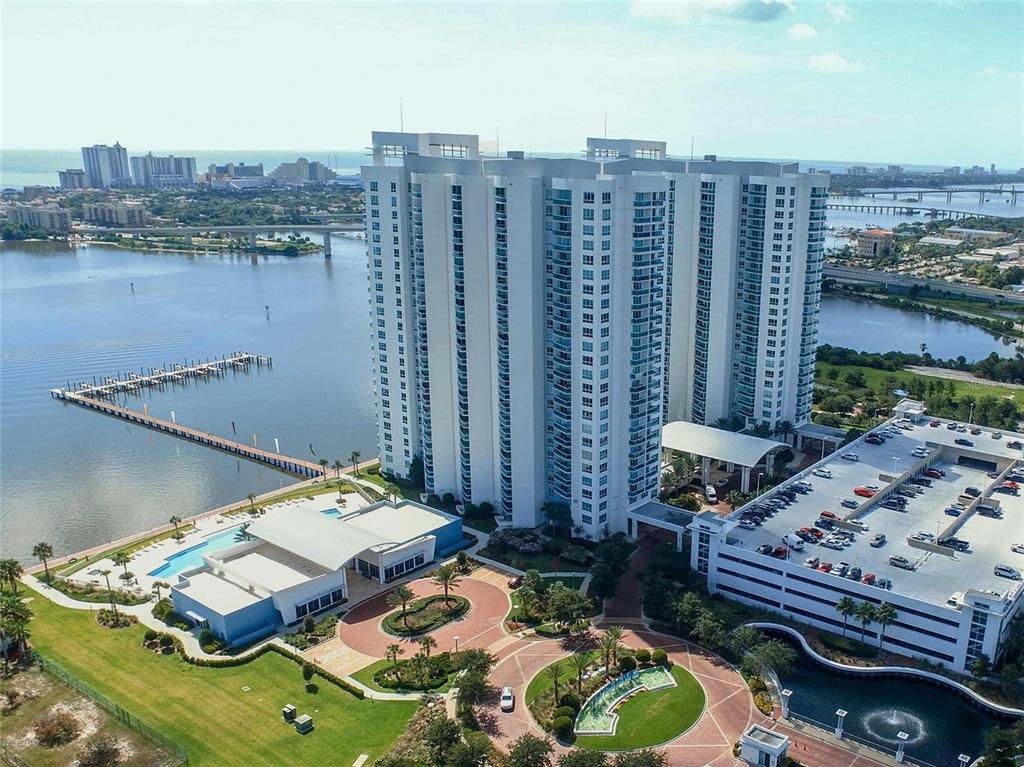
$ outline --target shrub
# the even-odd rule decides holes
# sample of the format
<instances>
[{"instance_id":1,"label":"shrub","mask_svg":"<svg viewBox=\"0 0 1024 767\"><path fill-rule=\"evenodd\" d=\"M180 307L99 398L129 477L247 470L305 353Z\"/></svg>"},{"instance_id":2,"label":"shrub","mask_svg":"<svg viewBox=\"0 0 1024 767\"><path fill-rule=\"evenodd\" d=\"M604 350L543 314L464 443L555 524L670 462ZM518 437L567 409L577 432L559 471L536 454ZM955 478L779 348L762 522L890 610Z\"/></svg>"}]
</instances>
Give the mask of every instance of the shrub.
<instances>
[{"instance_id":1,"label":"shrub","mask_svg":"<svg viewBox=\"0 0 1024 767\"><path fill-rule=\"evenodd\" d=\"M174 638L170 635L165 633L159 636L159 642L160 646L165 648L170 647L174 645Z\"/></svg>"},{"instance_id":2,"label":"shrub","mask_svg":"<svg viewBox=\"0 0 1024 767\"><path fill-rule=\"evenodd\" d=\"M553 718L558 719L556 718L567 717L573 719L576 717L577 712L574 708L566 706L559 706L553 713Z\"/></svg>"},{"instance_id":3,"label":"shrub","mask_svg":"<svg viewBox=\"0 0 1024 767\"><path fill-rule=\"evenodd\" d=\"M767 686L763 678L758 675L750 678L748 684L752 693L756 695L767 691Z\"/></svg>"},{"instance_id":4,"label":"shrub","mask_svg":"<svg viewBox=\"0 0 1024 767\"><path fill-rule=\"evenodd\" d=\"M635 655L635 659L638 663L642 664L647 663L651 661L651 654L649 650L645 648L641 648L636 651Z\"/></svg>"},{"instance_id":5,"label":"shrub","mask_svg":"<svg viewBox=\"0 0 1024 767\"><path fill-rule=\"evenodd\" d=\"M565 707L570 708L577 713L581 705L581 699L576 693L568 692L563 694L559 700L560 707Z\"/></svg>"},{"instance_id":6,"label":"shrub","mask_svg":"<svg viewBox=\"0 0 1024 767\"><path fill-rule=\"evenodd\" d=\"M562 559L568 562L581 565L587 565L592 561L593 555L585 549L579 546L570 544L564 548L560 555Z\"/></svg>"},{"instance_id":7,"label":"shrub","mask_svg":"<svg viewBox=\"0 0 1024 767\"><path fill-rule=\"evenodd\" d=\"M39 744L46 748L54 748L66 745L76 738L80 731L80 723L68 712L51 709L33 722L33 730Z\"/></svg>"},{"instance_id":8,"label":"shrub","mask_svg":"<svg viewBox=\"0 0 1024 767\"><path fill-rule=\"evenodd\" d=\"M542 545L542 551L547 554L552 555L559 555L566 547L564 543L554 539L548 538L543 540Z\"/></svg>"},{"instance_id":9,"label":"shrub","mask_svg":"<svg viewBox=\"0 0 1024 767\"><path fill-rule=\"evenodd\" d=\"M375 464L365 469L366 473L372 475L376 475L380 474L380 466Z\"/></svg>"},{"instance_id":10,"label":"shrub","mask_svg":"<svg viewBox=\"0 0 1024 767\"><path fill-rule=\"evenodd\" d=\"M637 664L635 659L629 656L625 656L620 658L618 663L620 671L624 673L635 670Z\"/></svg>"},{"instance_id":11,"label":"shrub","mask_svg":"<svg viewBox=\"0 0 1024 767\"><path fill-rule=\"evenodd\" d=\"M877 656L878 652L876 648L851 638L833 634L826 632L819 632L819 639L824 646L830 649L853 657L862 658L872 658Z\"/></svg>"},{"instance_id":12,"label":"shrub","mask_svg":"<svg viewBox=\"0 0 1024 767\"><path fill-rule=\"evenodd\" d=\"M770 695L764 691L753 696L755 705L761 713L767 716L771 715L774 709L774 704Z\"/></svg>"},{"instance_id":13,"label":"shrub","mask_svg":"<svg viewBox=\"0 0 1024 767\"><path fill-rule=\"evenodd\" d=\"M312 615L307 615L303 621L303 631L308 634L313 633L316 627L316 622Z\"/></svg>"},{"instance_id":14,"label":"shrub","mask_svg":"<svg viewBox=\"0 0 1024 767\"><path fill-rule=\"evenodd\" d=\"M200 645L208 644L216 640L210 629L204 628L200 632L198 638Z\"/></svg>"},{"instance_id":15,"label":"shrub","mask_svg":"<svg viewBox=\"0 0 1024 767\"><path fill-rule=\"evenodd\" d=\"M112 610L108 609L99 609L96 614L96 619L99 624L108 628L125 628L138 622L136 616L125 614L120 612L116 613Z\"/></svg>"},{"instance_id":16,"label":"shrub","mask_svg":"<svg viewBox=\"0 0 1024 767\"><path fill-rule=\"evenodd\" d=\"M111 767L119 761L121 753L116 741L113 737L106 735L99 735L87 742L77 755L78 767Z\"/></svg>"},{"instance_id":17,"label":"shrub","mask_svg":"<svg viewBox=\"0 0 1024 767\"><path fill-rule=\"evenodd\" d=\"M668 665L668 656L665 650L657 647L651 654L651 661L657 665L666 666Z\"/></svg>"},{"instance_id":18,"label":"shrub","mask_svg":"<svg viewBox=\"0 0 1024 767\"><path fill-rule=\"evenodd\" d=\"M153 608L152 611L153 616L158 619L163 621L168 613L173 610L173 604L171 600L165 597L159 600Z\"/></svg>"},{"instance_id":19,"label":"shrub","mask_svg":"<svg viewBox=\"0 0 1024 767\"><path fill-rule=\"evenodd\" d=\"M457 559L457 564L460 570L464 572L468 570L469 563L468 554L463 550L458 552Z\"/></svg>"},{"instance_id":20,"label":"shrub","mask_svg":"<svg viewBox=\"0 0 1024 767\"><path fill-rule=\"evenodd\" d=\"M144 635L144 641L149 642L156 640L158 636L158 632L152 629L147 629Z\"/></svg>"},{"instance_id":21,"label":"shrub","mask_svg":"<svg viewBox=\"0 0 1024 767\"><path fill-rule=\"evenodd\" d=\"M307 636L303 634L289 634L284 637L285 642L299 650L306 650L311 644Z\"/></svg>"},{"instance_id":22,"label":"shrub","mask_svg":"<svg viewBox=\"0 0 1024 767\"><path fill-rule=\"evenodd\" d=\"M551 729L554 734L560 738L567 738L572 735L574 726L574 719L566 716L554 718L551 724Z\"/></svg>"}]
</instances>

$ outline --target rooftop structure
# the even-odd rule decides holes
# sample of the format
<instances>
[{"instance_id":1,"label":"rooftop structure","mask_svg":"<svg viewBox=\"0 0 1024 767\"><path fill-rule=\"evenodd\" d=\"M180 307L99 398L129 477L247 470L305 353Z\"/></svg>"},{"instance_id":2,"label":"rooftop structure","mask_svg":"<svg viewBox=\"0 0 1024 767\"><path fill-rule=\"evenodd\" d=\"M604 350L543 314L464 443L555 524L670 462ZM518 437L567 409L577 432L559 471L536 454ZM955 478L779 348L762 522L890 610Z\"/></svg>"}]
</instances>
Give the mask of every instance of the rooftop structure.
<instances>
[{"instance_id":1,"label":"rooftop structure","mask_svg":"<svg viewBox=\"0 0 1024 767\"><path fill-rule=\"evenodd\" d=\"M664 450L692 453L703 458L703 484L707 483L708 460L723 461L730 465L736 464L742 467L741 492L749 492L750 469L767 458L766 473L772 474L772 453L787 446L785 443L750 435L683 421L667 423L662 429L662 445Z\"/></svg>"},{"instance_id":2,"label":"rooftop structure","mask_svg":"<svg viewBox=\"0 0 1024 767\"><path fill-rule=\"evenodd\" d=\"M12 222L26 227L30 229L61 233L70 231L71 225L70 212L54 203L44 204L22 204L10 206L7 210L7 215Z\"/></svg>"},{"instance_id":3,"label":"rooftop structure","mask_svg":"<svg viewBox=\"0 0 1024 767\"><path fill-rule=\"evenodd\" d=\"M1024 436L927 417L921 403L905 399L896 407L896 416L872 434L886 434L883 444L870 444L863 436L772 491L772 495L802 482L804 490L759 523L740 524L765 498L757 499L724 518L700 514L691 526L695 533L691 558L696 568L707 576L710 590L835 632L844 624L834 607L842 595L874 603L889 602L899 615L885 630L883 646L964 672L982 652L996 659L1002 631L1022 605L1023 582L996 574L998 565L1024 570L1024 556L1010 546L1024 543L1024 498L1002 489L1007 475L1022 465ZM852 540L828 549L829 527L848 532ZM820 529L822 537L816 543L801 543L796 532L811 527ZM951 536L967 542L965 551L937 543ZM840 562L857 569L855 578L835 573ZM878 639L879 626L868 626L866 636ZM703 539L711 551L704 557L697 543ZM834 566L830 573L817 569L825 561ZM886 500L895 495L906 499L905 504ZM804 565L806 558L819 558L815 566ZM905 567L889 563L895 555Z\"/></svg>"},{"instance_id":4,"label":"rooftop structure","mask_svg":"<svg viewBox=\"0 0 1024 767\"><path fill-rule=\"evenodd\" d=\"M927 236L922 238L917 242L922 245L932 245L944 247L955 248L959 247L962 244L962 240L947 237Z\"/></svg>"}]
</instances>

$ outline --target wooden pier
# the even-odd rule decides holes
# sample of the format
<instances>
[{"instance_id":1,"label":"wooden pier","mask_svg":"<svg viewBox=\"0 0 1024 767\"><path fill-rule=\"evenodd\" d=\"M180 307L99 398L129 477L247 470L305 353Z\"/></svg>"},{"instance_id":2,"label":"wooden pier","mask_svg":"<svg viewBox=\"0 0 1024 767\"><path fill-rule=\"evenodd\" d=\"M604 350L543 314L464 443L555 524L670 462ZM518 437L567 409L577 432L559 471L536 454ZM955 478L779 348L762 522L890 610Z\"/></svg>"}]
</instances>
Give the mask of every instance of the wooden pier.
<instances>
[{"instance_id":1,"label":"wooden pier","mask_svg":"<svg viewBox=\"0 0 1024 767\"><path fill-rule=\"evenodd\" d=\"M78 393L58 388L50 391L53 398L84 407L149 428L227 452L307 478L318 478L326 475L325 469L319 464L264 450L206 432L201 431L110 403L101 399L84 396Z\"/></svg>"},{"instance_id":2,"label":"wooden pier","mask_svg":"<svg viewBox=\"0 0 1024 767\"><path fill-rule=\"evenodd\" d=\"M66 389L62 390L85 398L107 398L126 393L133 393L148 388L161 388L168 384L183 383L191 379L198 379L222 376L229 370L247 370L253 366L260 367L265 366L272 367L272 358L265 356L239 351L226 356L204 361L190 361L165 368L140 368L139 372L129 371L123 374L119 372L116 377L106 377L100 380L93 378L92 382L82 381L73 383L69 381Z\"/></svg>"}]
</instances>

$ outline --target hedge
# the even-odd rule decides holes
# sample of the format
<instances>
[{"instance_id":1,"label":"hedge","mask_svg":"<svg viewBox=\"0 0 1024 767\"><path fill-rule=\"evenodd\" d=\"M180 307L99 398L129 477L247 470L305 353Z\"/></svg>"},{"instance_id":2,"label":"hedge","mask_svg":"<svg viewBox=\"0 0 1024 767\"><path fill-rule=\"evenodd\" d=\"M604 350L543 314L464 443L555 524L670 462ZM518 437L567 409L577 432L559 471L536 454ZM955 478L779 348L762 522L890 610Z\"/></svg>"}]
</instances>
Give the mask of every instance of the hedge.
<instances>
[{"instance_id":1,"label":"hedge","mask_svg":"<svg viewBox=\"0 0 1024 767\"><path fill-rule=\"evenodd\" d=\"M465 597L450 595L449 600L453 600L456 604L449 610L442 608L443 612L438 615L436 619L424 625L406 627L402 622L402 613L400 609L387 615L382 622L382 626L387 633L400 637L414 636L427 633L447 624L467 613L471 605ZM443 595L434 595L412 602L406 612L406 616L411 617L430 608L434 603L446 601Z\"/></svg>"},{"instance_id":2,"label":"hedge","mask_svg":"<svg viewBox=\"0 0 1024 767\"><path fill-rule=\"evenodd\" d=\"M651 660L655 665L667 666L668 657L666 651L660 648L656 648L651 654Z\"/></svg>"},{"instance_id":3,"label":"hedge","mask_svg":"<svg viewBox=\"0 0 1024 767\"><path fill-rule=\"evenodd\" d=\"M872 658L876 657L878 653L878 649L854 639L824 632L819 632L819 639L824 646L832 650L857 658Z\"/></svg>"},{"instance_id":4,"label":"hedge","mask_svg":"<svg viewBox=\"0 0 1024 767\"><path fill-rule=\"evenodd\" d=\"M566 738L572 735L574 730L574 720L566 716L554 718L551 724L551 728L554 733L561 738Z\"/></svg>"},{"instance_id":5,"label":"hedge","mask_svg":"<svg viewBox=\"0 0 1024 767\"><path fill-rule=\"evenodd\" d=\"M307 661L298 654L276 644L272 643L265 644L248 654L240 656L218 658L214 659L190 656L185 650L184 646L179 638L174 637L174 645L181 659L191 665L198 667L223 668L240 666L246 664L268 652L275 652L293 661L301 666ZM362 689L351 684L340 677L325 670L318 666L314 667L316 675L350 693L359 699L363 699L366 695Z\"/></svg>"}]
</instances>

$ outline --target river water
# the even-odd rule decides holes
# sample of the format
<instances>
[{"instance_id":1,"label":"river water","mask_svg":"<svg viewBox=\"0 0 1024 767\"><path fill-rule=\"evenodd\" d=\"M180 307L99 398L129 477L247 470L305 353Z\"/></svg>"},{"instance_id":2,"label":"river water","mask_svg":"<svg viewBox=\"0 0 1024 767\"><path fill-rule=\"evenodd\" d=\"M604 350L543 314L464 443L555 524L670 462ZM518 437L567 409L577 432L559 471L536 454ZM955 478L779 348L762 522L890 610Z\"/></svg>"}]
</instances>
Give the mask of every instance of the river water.
<instances>
[{"instance_id":1,"label":"river water","mask_svg":"<svg viewBox=\"0 0 1024 767\"><path fill-rule=\"evenodd\" d=\"M365 243L337 235L332 259L151 253L96 245L75 248L53 243L7 243L0 246L0 411L0 536L4 555L29 561L32 545L46 539L60 555L196 513L296 481L289 475L51 399L48 390L72 380L226 354L239 349L273 356L273 367L127 398L127 405L168 419L173 409L178 422L250 443L272 449L277 437L282 452L316 461L321 457L346 460L353 449L370 458L376 454L367 316Z\"/></svg>"}]
</instances>

